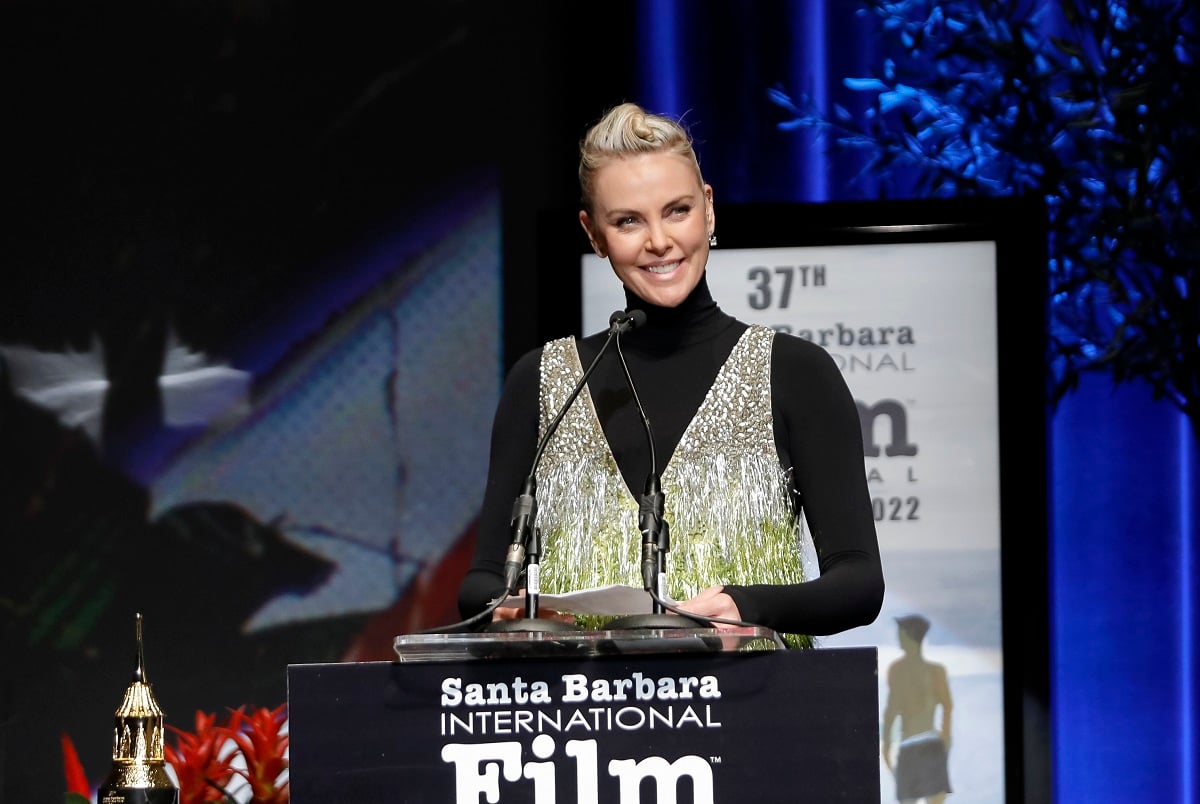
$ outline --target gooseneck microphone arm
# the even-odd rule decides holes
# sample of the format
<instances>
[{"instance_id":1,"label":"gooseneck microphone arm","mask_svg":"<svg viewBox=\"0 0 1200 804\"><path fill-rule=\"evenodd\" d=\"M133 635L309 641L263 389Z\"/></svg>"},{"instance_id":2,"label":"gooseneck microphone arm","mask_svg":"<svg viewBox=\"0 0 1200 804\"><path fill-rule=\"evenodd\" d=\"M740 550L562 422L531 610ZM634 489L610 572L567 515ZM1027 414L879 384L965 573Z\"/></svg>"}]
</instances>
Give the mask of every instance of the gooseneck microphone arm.
<instances>
[{"instance_id":1,"label":"gooseneck microphone arm","mask_svg":"<svg viewBox=\"0 0 1200 804\"><path fill-rule=\"evenodd\" d=\"M658 472L656 450L651 425L641 401L618 340L617 351L630 393L643 424L650 456L650 467L643 494L639 500L639 530L642 536L641 549L641 572L644 589L652 599L652 613L648 615L628 615L610 622L610 628L677 628L695 624L687 622L691 615L671 609L686 617L671 617L666 615L666 610L671 607L666 601L666 555L670 550L668 524L664 518L664 500Z\"/></svg>"},{"instance_id":2,"label":"gooseneck microphone arm","mask_svg":"<svg viewBox=\"0 0 1200 804\"><path fill-rule=\"evenodd\" d=\"M526 619L537 620L540 589L538 563L541 551L539 530L536 525L536 472L548 443L566 414L578 397L609 347L620 334L643 324L647 318L641 309L628 312L616 311L609 318L610 325L607 338L540 439L530 470L514 503L510 529L511 538L504 566L505 597L515 594L519 590L521 575L525 574Z\"/></svg>"},{"instance_id":3,"label":"gooseneck microphone arm","mask_svg":"<svg viewBox=\"0 0 1200 804\"><path fill-rule=\"evenodd\" d=\"M530 470L514 503L510 525L511 538L503 569L505 589L487 607L469 618L453 624L425 630L417 633L440 633L468 628L492 616L504 601L519 590L522 575L526 575L526 621L507 620L493 621L488 627L493 630L532 630L536 627L567 626L557 620L537 620L537 600L540 593L536 560L540 557L540 537L536 522L536 471L548 443L568 410L582 391L609 346L618 335L644 324L647 316L640 309L627 312L617 311L610 316L608 337L540 439Z\"/></svg>"},{"instance_id":4,"label":"gooseneck microphone arm","mask_svg":"<svg viewBox=\"0 0 1200 804\"><path fill-rule=\"evenodd\" d=\"M657 465L656 449L651 425L638 394L618 339L616 348L628 387L643 425L650 457L650 470L646 480L645 489L639 501L639 530L642 534L641 573L645 590L652 595L654 614L664 613L662 598L666 595L665 582L665 556L669 549L668 525L663 518L664 502Z\"/></svg>"},{"instance_id":5,"label":"gooseneck microphone arm","mask_svg":"<svg viewBox=\"0 0 1200 804\"><path fill-rule=\"evenodd\" d=\"M752 626L746 622L703 615L685 611L667 602L666 556L670 549L669 525L664 518L664 496L661 489L652 430L618 340L616 348L631 395L642 421L648 444L651 468L646 480L645 491L639 502L639 529L642 535L641 568L644 588L652 599L652 613L647 615L626 615L610 622L609 627L615 629L680 628L718 624L737 626ZM776 635L776 642L781 648L786 646ZM681 616L669 616L668 611Z\"/></svg>"}]
</instances>

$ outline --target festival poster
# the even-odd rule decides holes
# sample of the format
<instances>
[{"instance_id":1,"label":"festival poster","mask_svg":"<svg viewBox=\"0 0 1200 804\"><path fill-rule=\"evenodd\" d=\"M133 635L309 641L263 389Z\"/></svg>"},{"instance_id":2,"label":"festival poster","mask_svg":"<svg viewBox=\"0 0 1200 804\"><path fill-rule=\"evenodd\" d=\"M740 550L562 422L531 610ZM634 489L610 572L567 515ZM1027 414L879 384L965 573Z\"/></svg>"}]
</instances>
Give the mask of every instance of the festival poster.
<instances>
[{"instance_id":1,"label":"festival poster","mask_svg":"<svg viewBox=\"0 0 1200 804\"><path fill-rule=\"evenodd\" d=\"M921 645L924 661L944 667L952 709L948 775L956 803L999 804L1005 800L1000 564L996 248L992 241L973 241L712 250L707 275L713 295L725 311L745 321L770 326L820 343L835 358L858 404L864 432L864 464L873 503L887 587L882 613L872 625L818 641L823 646L875 645L878 649L881 720L889 695L888 668L902 656L897 618L917 614L929 622ZM584 333L605 329L612 310L624 308L623 294L606 261L587 254L582 265ZM880 758L881 800L896 801L896 781ZM892 755L900 742L899 724L893 724ZM940 712L930 719L936 729L941 723Z\"/></svg>"}]
</instances>

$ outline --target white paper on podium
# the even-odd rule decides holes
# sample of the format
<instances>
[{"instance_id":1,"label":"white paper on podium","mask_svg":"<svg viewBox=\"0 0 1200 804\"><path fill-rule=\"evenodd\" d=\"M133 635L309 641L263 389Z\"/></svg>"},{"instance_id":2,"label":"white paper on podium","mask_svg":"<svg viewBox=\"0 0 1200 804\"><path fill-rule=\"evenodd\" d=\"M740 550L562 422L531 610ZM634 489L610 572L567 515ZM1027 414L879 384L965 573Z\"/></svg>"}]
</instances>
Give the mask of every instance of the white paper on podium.
<instances>
[{"instance_id":1,"label":"white paper on podium","mask_svg":"<svg viewBox=\"0 0 1200 804\"><path fill-rule=\"evenodd\" d=\"M547 609L567 613L585 615L613 615L645 614L653 612L653 599L645 589L618 584L578 590L561 594L541 594L538 598L538 605ZM525 608L525 595L512 595L500 604L499 608ZM674 604L672 600L666 599L667 603Z\"/></svg>"}]
</instances>

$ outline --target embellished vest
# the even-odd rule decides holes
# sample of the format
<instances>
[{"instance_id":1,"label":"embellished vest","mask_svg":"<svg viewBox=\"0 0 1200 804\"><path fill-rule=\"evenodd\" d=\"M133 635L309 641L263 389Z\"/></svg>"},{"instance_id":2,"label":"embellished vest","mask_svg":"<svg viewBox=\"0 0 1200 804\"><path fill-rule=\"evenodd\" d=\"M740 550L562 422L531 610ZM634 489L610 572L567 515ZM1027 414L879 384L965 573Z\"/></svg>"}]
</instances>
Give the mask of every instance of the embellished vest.
<instances>
[{"instance_id":1,"label":"embellished vest","mask_svg":"<svg viewBox=\"0 0 1200 804\"><path fill-rule=\"evenodd\" d=\"M799 541L800 529L787 471L780 467L773 434L770 389L770 358L774 330L752 325L740 338L688 426L660 478L665 501L664 519L669 525L670 549L666 558L667 592L672 599L685 600L713 584L795 584L804 579ZM537 471L539 509L538 522L542 534L541 589L547 595L615 583L642 588L638 503L626 484L604 434L589 393L582 393L566 414L547 445ZM543 348L540 388L540 434L544 432L584 373L573 337L550 342Z\"/></svg>"}]
</instances>

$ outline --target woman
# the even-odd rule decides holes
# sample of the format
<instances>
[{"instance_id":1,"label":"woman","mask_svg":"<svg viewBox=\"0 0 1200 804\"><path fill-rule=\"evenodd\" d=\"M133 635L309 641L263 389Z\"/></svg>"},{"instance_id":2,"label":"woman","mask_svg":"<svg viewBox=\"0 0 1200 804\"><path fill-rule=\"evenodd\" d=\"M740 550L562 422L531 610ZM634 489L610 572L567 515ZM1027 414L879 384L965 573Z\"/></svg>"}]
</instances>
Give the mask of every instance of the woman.
<instances>
[{"instance_id":1,"label":"woman","mask_svg":"<svg viewBox=\"0 0 1200 804\"><path fill-rule=\"evenodd\" d=\"M542 533L541 590L545 595L612 583L641 586L637 499L651 473L660 473L671 544L667 562L668 593L686 611L730 621L749 622L794 635L829 635L874 621L882 604L883 580L865 473L857 408L832 357L811 342L739 321L721 311L710 295L704 272L716 224L712 187L704 183L690 136L679 123L627 103L613 109L591 128L581 145L579 219L596 253L607 260L624 287L629 310L643 310L647 323L619 338L623 356L652 429L658 465L653 467L643 421L615 349L606 354L549 442L537 468L537 523ZM494 422L489 473L474 562L459 592L463 615L479 612L500 592L511 508L533 463L539 438L608 337L604 332L583 339L558 339L521 357L506 380ZM806 577L799 541L801 506L810 528L820 577Z\"/></svg>"}]
</instances>

